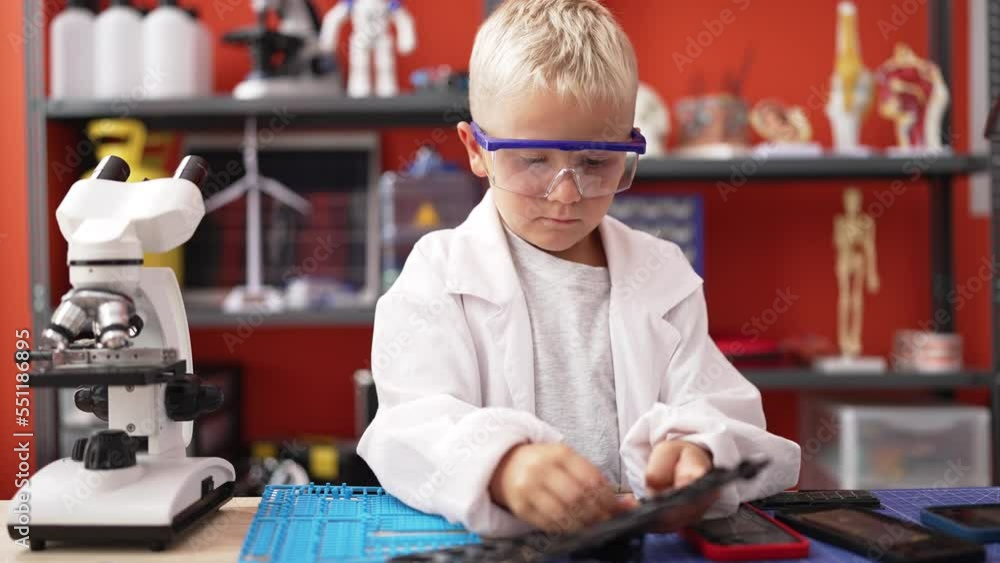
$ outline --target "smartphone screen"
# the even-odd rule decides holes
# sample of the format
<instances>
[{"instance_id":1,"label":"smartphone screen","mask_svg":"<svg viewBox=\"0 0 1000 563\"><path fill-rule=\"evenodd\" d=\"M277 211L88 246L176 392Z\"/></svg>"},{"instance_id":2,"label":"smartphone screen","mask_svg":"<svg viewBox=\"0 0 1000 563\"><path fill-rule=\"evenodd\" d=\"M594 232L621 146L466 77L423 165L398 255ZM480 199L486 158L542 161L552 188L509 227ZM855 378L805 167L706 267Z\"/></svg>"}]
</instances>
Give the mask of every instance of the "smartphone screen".
<instances>
[{"instance_id":1,"label":"smartphone screen","mask_svg":"<svg viewBox=\"0 0 1000 563\"><path fill-rule=\"evenodd\" d=\"M901 523L882 519L874 515L856 510L842 509L833 509L814 513L801 514L797 517L802 521L830 529L841 534L858 538L865 542L880 545L887 549L923 542L935 536L925 533L917 527L906 526Z\"/></svg>"},{"instance_id":2,"label":"smartphone screen","mask_svg":"<svg viewBox=\"0 0 1000 563\"><path fill-rule=\"evenodd\" d=\"M993 529L1000 528L1000 506L996 505L984 506L953 507L941 509L934 509L932 512L941 516L957 522L966 527L982 529Z\"/></svg>"},{"instance_id":3,"label":"smartphone screen","mask_svg":"<svg viewBox=\"0 0 1000 563\"><path fill-rule=\"evenodd\" d=\"M766 545L799 543L798 539L780 528L773 523L750 510L741 507L735 515L725 518L705 520L694 527L695 531L711 543L719 545Z\"/></svg>"}]
</instances>

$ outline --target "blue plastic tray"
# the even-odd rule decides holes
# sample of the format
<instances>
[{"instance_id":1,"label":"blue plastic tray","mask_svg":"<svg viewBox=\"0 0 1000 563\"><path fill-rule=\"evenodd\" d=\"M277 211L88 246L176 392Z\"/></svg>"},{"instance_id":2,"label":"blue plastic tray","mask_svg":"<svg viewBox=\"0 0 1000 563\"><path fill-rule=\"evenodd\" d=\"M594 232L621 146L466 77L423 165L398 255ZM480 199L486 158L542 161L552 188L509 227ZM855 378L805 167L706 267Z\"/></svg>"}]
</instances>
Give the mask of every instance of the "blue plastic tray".
<instances>
[{"instance_id":1,"label":"blue plastic tray","mask_svg":"<svg viewBox=\"0 0 1000 563\"><path fill-rule=\"evenodd\" d=\"M482 541L478 536L440 517L416 511L385 492L382 488L321 485L291 486L268 485L264 492L257 512L250 526L240 554L239 563L359 563L380 562L392 556Z\"/></svg>"}]
</instances>

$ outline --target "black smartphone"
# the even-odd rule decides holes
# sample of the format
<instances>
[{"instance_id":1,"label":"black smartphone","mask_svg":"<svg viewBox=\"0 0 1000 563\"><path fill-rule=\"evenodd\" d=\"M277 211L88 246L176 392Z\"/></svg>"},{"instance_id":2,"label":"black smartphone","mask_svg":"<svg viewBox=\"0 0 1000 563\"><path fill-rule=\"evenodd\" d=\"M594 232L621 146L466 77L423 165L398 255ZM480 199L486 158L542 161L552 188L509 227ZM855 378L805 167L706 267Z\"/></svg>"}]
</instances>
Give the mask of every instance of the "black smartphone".
<instances>
[{"instance_id":1,"label":"black smartphone","mask_svg":"<svg viewBox=\"0 0 1000 563\"><path fill-rule=\"evenodd\" d=\"M921 520L923 524L961 538L980 543L1000 542L1000 504L985 504L983 505L957 505L925 507L921 512Z\"/></svg>"},{"instance_id":2,"label":"black smartphone","mask_svg":"<svg viewBox=\"0 0 1000 563\"><path fill-rule=\"evenodd\" d=\"M553 535L537 532L516 538L485 541L481 544L462 545L443 549L397 556L389 560L390 563L533 563L560 557L592 558L601 560L626 561L641 559L641 539L647 533L663 526L681 528L698 518L696 513L701 505L708 506L722 488L729 483L754 479L769 462L766 458L742 460L735 468L715 468L685 487L663 491L640 501L638 506L612 518L575 532Z\"/></svg>"},{"instance_id":3,"label":"black smartphone","mask_svg":"<svg viewBox=\"0 0 1000 563\"><path fill-rule=\"evenodd\" d=\"M887 562L938 563L977 563L986 560L983 546L906 521L862 508L835 508L810 512L777 512L776 519L812 538L838 546L874 560Z\"/></svg>"},{"instance_id":4,"label":"black smartphone","mask_svg":"<svg viewBox=\"0 0 1000 563\"><path fill-rule=\"evenodd\" d=\"M779 510L783 511L804 510L812 511L825 508L850 507L877 508L881 507L881 502L874 494L866 490L802 490L782 492L750 503L755 507L764 510Z\"/></svg>"}]
</instances>

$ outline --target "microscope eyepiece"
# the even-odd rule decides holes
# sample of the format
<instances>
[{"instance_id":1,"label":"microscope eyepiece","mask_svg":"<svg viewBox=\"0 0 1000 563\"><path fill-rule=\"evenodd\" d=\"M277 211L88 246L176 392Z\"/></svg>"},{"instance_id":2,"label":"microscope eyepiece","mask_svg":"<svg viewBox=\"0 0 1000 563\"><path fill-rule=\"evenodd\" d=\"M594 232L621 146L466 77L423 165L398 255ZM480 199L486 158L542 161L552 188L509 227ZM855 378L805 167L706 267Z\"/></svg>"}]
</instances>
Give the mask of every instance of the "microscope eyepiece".
<instances>
[{"instance_id":1,"label":"microscope eyepiece","mask_svg":"<svg viewBox=\"0 0 1000 563\"><path fill-rule=\"evenodd\" d=\"M129 178L131 172L129 166L125 160L114 155L110 155L101 160L94 172L93 177L97 179L101 179L124 182Z\"/></svg>"},{"instance_id":2,"label":"microscope eyepiece","mask_svg":"<svg viewBox=\"0 0 1000 563\"><path fill-rule=\"evenodd\" d=\"M210 167L208 163L204 158L193 155L189 155L184 158L178 167L173 178L180 178L185 179L193 183L201 190L210 175Z\"/></svg>"}]
</instances>

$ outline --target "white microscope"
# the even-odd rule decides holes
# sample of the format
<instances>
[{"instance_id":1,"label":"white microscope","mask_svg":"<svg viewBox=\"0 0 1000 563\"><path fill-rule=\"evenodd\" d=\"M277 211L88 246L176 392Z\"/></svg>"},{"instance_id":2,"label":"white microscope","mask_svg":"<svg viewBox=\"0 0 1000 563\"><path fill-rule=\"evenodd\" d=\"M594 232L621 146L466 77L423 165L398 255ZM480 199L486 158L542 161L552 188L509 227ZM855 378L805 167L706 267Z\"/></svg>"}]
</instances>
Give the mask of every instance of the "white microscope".
<instances>
[{"instance_id":1,"label":"white microscope","mask_svg":"<svg viewBox=\"0 0 1000 563\"><path fill-rule=\"evenodd\" d=\"M251 53L253 68L247 77L235 87L233 94L236 99L254 99L274 97L298 97L311 96L322 97L341 94L340 75L337 69L335 56L328 51L321 51L319 44L321 21L318 13L311 0L251 0L251 6L258 19L257 25L224 34L224 42L248 46ZM268 17L271 12L276 13L280 22L275 31L268 26Z\"/></svg>"},{"instance_id":2,"label":"white microscope","mask_svg":"<svg viewBox=\"0 0 1000 563\"><path fill-rule=\"evenodd\" d=\"M372 95L371 58L374 53L375 95L379 97L393 97L399 93L390 24L395 24L397 48L401 54L409 54L414 50L416 42L413 19L400 0L341 0L323 18L319 41L320 49L325 52L336 52L340 28L350 18L352 25L352 32L349 41L349 70L347 90L350 97L366 97Z\"/></svg>"},{"instance_id":3,"label":"white microscope","mask_svg":"<svg viewBox=\"0 0 1000 563\"><path fill-rule=\"evenodd\" d=\"M32 550L44 549L47 541L78 543L140 543L158 551L232 498L235 474L232 464L223 459L186 457L186 447L191 442L194 418L219 408L223 399L219 388L202 384L193 374L190 335L179 285L172 269L143 267L143 253L168 251L190 239L205 213L200 187L209 175L207 163L197 156L186 156L173 177L126 184L130 171L126 161L112 155L103 159L90 179L76 181L56 211L57 222L68 245L69 276L73 288L62 298L41 338L39 349L30 351L32 387L77 387L75 406L108 422L108 428L76 442L70 458L59 459L40 469L15 496L8 515L8 534L16 541L27 541Z\"/></svg>"}]
</instances>

